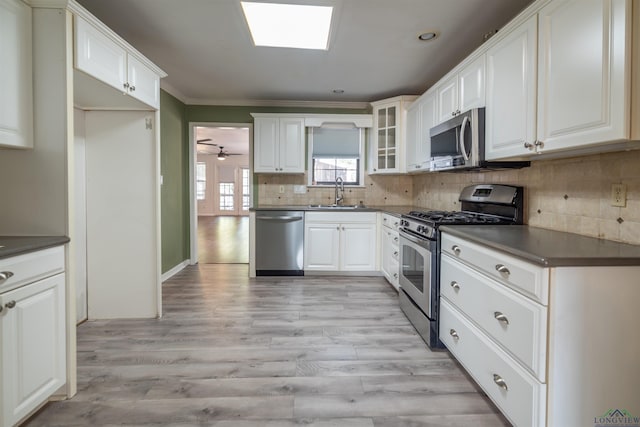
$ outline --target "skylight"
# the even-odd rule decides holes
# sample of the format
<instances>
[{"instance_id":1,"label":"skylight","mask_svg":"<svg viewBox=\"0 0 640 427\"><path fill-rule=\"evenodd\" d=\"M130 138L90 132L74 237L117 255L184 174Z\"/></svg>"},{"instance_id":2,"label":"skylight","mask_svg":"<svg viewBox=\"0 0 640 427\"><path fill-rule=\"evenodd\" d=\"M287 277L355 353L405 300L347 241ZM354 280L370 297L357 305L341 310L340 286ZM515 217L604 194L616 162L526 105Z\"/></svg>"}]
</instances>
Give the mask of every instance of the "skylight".
<instances>
[{"instance_id":1,"label":"skylight","mask_svg":"<svg viewBox=\"0 0 640 427\"><path fill-rule=\"evenodd\" d=\"M304 5L248 2L242 1L241 3L255 46L281 47L324 50L328 50L328 41L333 7Z\"/></svg>"}]
</instances>

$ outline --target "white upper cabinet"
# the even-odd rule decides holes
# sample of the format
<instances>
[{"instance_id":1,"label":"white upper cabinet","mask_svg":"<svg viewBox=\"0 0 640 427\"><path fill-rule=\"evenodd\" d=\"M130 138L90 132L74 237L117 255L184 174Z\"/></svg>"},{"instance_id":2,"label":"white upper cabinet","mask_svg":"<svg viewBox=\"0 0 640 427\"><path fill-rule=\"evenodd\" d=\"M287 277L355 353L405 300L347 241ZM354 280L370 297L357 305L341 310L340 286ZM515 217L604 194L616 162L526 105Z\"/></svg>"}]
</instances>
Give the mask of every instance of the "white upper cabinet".
<instances>
[{"instance_id":1,"label":"white upper cabinet","mask_svg":"<svg viewBox=\"0 0 640 427\"><path fill-rule=\"evenodd\" d=\"M373 109L373 126L369 174L402 173L406 172L405 161L405 136L407 124L407 109L416 96L400 96L372 103Z\"/></svg>"},{"instance_id":2,"label":"white upper cabinet","mask_svg":"<svg viewBox=\"0 0 640 427\"><path fill-rule=\"evenodd\" d=\"M592 0L555 0L539 11L538 106L537 139L543 142L542 151L560 150L611 141L628 139L630 135L630 99L631 87L628 79L631 63L630 37L631 29L631 2Z\"/></svg>"},{"instance_id":3,"label":"white upper cabinet","mask_svg":"<svg viewBox=\"0 0 640 427\"><path fill-rule=\"evenodd\" d=\"M259 173L304 173L305 167L305 122L303 117L296 117L280 116L276 114L252 114L254 118L254 172Z\"/></svg>"},{"instance_id":4,"label":"white upper cabinet","mask_svg":"<svg viewBox=\"0 0 640 427\"><path fill-rule=\"evenodd\" d=\"M128 89L130 94L148 105L159 108L160 104L160 79L158 75L147 67L135 57L128 55L127 60L127 73L129 86Z\"/></svg>"},{"instance_id":5,"label":"white upper cabinet","mask_svg":"<svg viewBox=\"0 0 640 427\"><path fill-rule=\"evenodd\" d=\"M458 82L457 75L454 75L447 80L441 85L438 86L438 122L441 123L460 113L458 106Z\"/></svg>"},{"instance_id":6,"label":"white upper cabinet","mask_svg":"<svg viewBox=\"0 0 640 427\"><path fill-rule=\"evenodd\" d=\"M537 16L533 16L487 51L486 137L485 155L487 160L523 155L530 151L524 144L534 145L536 138L536 60Z\"/></svg>"},{"instance_id":7,"label":"white upper cabinet","mask_svg":"<svg viewBox=\"0 0 640 427\"><path fill-rule=\"evenodd\" d=\"M19 0L0 0L0 147L17 148L33 148L33 94L32 71L32 21L31 8Z\"/></svg>"},{"instance_id":8,"label":"white upper cabinet","mask_svg":"<svg viewBox=\"0 0 640 427\"><path fill-rule=\"evenodd\" d=\"M470 109L485 106L485 55L480 55L474 60L461 68L459 72L451 76L438 85L437 94L438 92L438 111L437 115L438 123L448 120L452 117Z\"/></svg>"},{"instance_id":9,"label":"white upper cabinet","mask_svg":"<svg viewBox=\"0 0 640 427\"><path fill-rule=\"evenodd\" d=\"M430 148L430 129L436 125L437 103L437 91L430 91L417 100L407 111L407 136L406 140L407 150L406 160L407 166L407 172L412 172L425 171L429 170L431 149Z\"/></svg>"},{"instance_id":10,"label":"white upper cabinet","mask_svg":"<svg viewBox=\"0 0 640 427\"><path fill-rule=\"evenodd\" d=\"M486 159L491 160L525 157L535 154L550 154L544 157L556 157L584 153L593 153L625 148L629 142L640 138L640 129L638 107L640 100L638 69L638 51L632 52L631 47L640 40L640 31L633 29L632 20L640 20L640 10L632 7L632 0L554 0L547 3L527 20L510 31L487 50L487 64Z\"/></svg>"},{"instance_id":11,"label":"white upper cabinet","mask_svg":"<svg viewBox=\"0 0 640 427\"><path fill-rule=\"evenodd\" d=\"M140 60L129 52L108 33L96 27L81 17L75 16L75 67L80 70L128 95L133 97L154 108L159 108L159 87L160 75L149 68Z\"/></svg>"}]
</instances>

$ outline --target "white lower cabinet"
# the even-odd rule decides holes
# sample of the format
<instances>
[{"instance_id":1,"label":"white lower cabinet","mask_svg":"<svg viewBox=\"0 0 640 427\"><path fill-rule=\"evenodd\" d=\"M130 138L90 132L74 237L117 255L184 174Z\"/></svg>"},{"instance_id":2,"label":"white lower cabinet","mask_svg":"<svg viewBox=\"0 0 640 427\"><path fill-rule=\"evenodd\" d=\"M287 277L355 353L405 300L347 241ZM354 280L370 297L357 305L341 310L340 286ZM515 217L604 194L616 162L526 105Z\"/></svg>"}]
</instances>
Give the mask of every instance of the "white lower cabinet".
<instances>
[{"instance_id":1,"label":"white lower cabinet","mask_svg":"<svg viewBox=\"0 0 640 427\"><path fill-rule=\"evenodd\" d=\"M399 237L398 228L400 219L392 215L386 214L382 214L381 241L381 268L382 272L388 281L397 289L399 289Z\"/></svg>"},{"instance_id":2,"label":"white lower cabinet","mask_svg":"<svg viewBox=\"0 0 640 427\"><path fill-rule=\"evenodd\" d=\"M2 381L0 392L0 426L6 427L15 425L40 406L66 382L65 321L65 273L59 273L54 275L16 288L0 294L0 345L0 374ZM36 258L27 258L27 262L31 262L31 269L13 273L16 274L24 273L36 277L41 276ZM21 257L16 257L0 262L3 272L11 260ZM13 263L19 265L24 263ZM65 265L61 264L60 269Z\"/></svg>"},{"instance_id":3,"label":"white lower cabinet","mask_svg":"<svg viewBox=\"0 0 640 427\"><path fill-rule=\"evenodd\" d=\"M637 277L640 273L640 266L570 266L544 267L443 231L441 266L440 339L510 421L516 426L576 426L593 425L595 420L613 408L633 414L640 414L640 364L640 340L636 339L640 315L636 308L640 295Z\"/></svg>"},{"instance_id":4,"label":"white lower cabinet","mask_svg":"<svg viewBox=\"0 0 640 427\"><path fill-rule=\"evenodd\" d=\"M304 259L304 271L356 271L367 272L376 270L376 249L377 245L376 230L376 213L349 213L314 212L305 214Z\"/></svg>"},{"instance_id":5,"label":"white lower cabinet","mask_svg":"<svg viewBox=\"0 0 640 427\"><path fill-rule=\"evenodd\" d=\"M489 339L462 314L445 300L441 300L440 337L442 341L452 353L515 426L537 426L544 425L546 393L546 385L537 380L509 357Z\"/></svg>"}]
</instances>

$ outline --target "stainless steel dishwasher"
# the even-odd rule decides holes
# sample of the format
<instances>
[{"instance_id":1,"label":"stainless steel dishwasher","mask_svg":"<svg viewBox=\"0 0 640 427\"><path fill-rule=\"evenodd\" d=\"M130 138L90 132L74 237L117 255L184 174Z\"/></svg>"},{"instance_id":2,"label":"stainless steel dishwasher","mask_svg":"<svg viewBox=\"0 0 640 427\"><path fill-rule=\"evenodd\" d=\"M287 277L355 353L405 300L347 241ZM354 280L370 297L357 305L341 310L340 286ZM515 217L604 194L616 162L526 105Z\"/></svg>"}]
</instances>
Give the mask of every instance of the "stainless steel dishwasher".
<instances>
[{"instance_id":1,"label":"stainless steel dishwasher","mask_svg":"<svg viewBox=\"0 0 640 427\"><path fill-rule=\"evenodd\" d=\"M304 211L256 211L256 276L300 276L304 275L303 267Z\"/></svg>"}]
</instances>

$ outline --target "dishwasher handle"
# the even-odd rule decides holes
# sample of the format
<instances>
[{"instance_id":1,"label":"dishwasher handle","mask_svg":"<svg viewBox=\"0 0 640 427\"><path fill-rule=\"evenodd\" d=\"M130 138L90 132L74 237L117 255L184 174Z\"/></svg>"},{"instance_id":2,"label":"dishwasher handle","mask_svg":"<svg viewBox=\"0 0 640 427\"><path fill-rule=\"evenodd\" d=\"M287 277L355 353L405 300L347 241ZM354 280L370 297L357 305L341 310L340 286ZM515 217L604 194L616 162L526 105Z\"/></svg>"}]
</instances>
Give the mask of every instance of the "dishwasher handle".
<instances>
[{"instance_id":1,"label":"dishwasher handle","mask_svg":"<svg viewBox=\"0 0 640 427\"><path fill-rule=\"evenodd\" d=\"M255 220L277 221L286 222L290 222L294 221L303 220L304 216L260 216L255 218L257 219Z\"/></svg>"}]
</instances>

